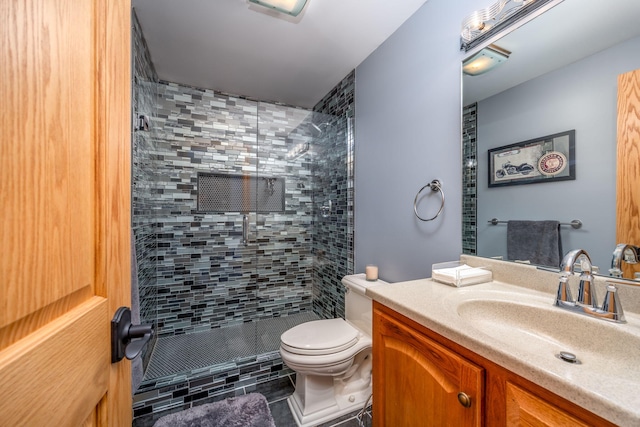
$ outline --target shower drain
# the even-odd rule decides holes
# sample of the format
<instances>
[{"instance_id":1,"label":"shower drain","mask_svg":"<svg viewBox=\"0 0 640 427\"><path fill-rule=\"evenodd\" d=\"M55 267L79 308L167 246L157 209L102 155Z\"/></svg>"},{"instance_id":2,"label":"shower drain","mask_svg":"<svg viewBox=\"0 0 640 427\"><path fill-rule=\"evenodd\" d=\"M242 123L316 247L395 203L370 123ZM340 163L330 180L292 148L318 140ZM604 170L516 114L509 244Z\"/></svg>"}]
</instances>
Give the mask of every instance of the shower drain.
<instances>
[{"instance_id":1,"label":"shower drain","mask_svg":"<svg viewBox=\"0 0 640 427\"><path fill-rule=\"evenodd\" d=\"M570 352L562 351L559 352L559 353L555 355L556 357L565 362L573 364L581 364L581 362L576 356L576 355Z\"/></svg>"}]
</instances>

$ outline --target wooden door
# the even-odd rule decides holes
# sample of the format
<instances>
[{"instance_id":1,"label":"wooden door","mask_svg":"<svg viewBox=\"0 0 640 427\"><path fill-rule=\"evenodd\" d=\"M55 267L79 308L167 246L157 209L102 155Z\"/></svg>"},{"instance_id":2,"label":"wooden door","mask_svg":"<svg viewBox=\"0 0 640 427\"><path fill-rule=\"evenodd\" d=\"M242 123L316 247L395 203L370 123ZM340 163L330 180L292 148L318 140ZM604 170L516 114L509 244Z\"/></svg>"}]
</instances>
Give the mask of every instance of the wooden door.
<instances>
[{"instance_id":1,"label":"wooden door","mask_svg":"<svg viewBox=\"0 0 640 427\"><path fill-rule=\"evenodd\" d=\"M374 311L373 330L373 416L374 425L379 426L415 427L480 426L482 422L483 388L483 369L390 316L376 302ZM461 391L470 398L470 406L466 407L461 404L458 395Z\"/></svg>"},{"instance_id":2,"label":"wooden door","mask_svg":"<svg viewBox=\"0 0 640 427\"><path fill-rule=\"evenodd\" d=\"M131 425L130 365L126 362L110 364L110 320L118 306L130 304L130 5L129 0L0 0L0 113L0 239L2 250L0 258L0 425L9 426Z\"/></svg>"},{"instance_id":3,"label":"wooden door","mask_svg":"<svg viewBox=\"0 0 640 427\"><path fill-rule=\"evenodd\" d=\"M617 154L617 203L616 226L616 242L640 246L640 107L640 69L620 75L618 79ZM640 264L629 264L622 262L622 268L625 278L633 278L635 272L640 272Z\"/></svg>"}]
</instances>

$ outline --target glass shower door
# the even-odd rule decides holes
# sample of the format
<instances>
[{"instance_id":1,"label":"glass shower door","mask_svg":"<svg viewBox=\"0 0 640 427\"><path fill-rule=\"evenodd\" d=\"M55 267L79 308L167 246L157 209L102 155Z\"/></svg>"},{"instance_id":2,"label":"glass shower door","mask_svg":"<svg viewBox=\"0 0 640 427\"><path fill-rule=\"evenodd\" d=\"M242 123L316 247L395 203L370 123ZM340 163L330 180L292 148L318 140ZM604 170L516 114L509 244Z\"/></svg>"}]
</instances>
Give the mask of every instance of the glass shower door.
<instances>
[{"instance_id":1,"label":"glass shower door","mask_svg":"<svg viewBox=\"0 0 640 427\"><path fill-rule=\"evenodd\" d=\"M258 319L283 318L312 310L312 274L313 178L311 173L315 132L312 126L314 114L308 110L268 103L259 103L258 132L258 174L260 183L265 184L258 192L258 204L256 228L256 238L258 243L257 277L257 301L256 314ZM263 201L274 199L278 201L269 208Z\"/></svg>"},{"instance_id":2,"label":"glass shower door","mask_svg":"<svg viewBox=\"0 0 640 427\"><path fill-rule=\"evenodd\" d=\"M171 83L158 83L156 124L159 134L152 157L155 163L155 190L158 202L155 210L157 241L157 336L175 341L182 350L176 350L173 371L180 372L227 364L234 359L243 358L254 346L254 338L247 346L242 339L243 332L233 333L251 319L256 299L256 241L243 242L243 217L255 221L255 191L257 156L257 102Z\"/></svg>"},{"instance_id":3,"label":"glass shower door","mask_svg":"<svg viewBox=\"0 0 640 427\"><path fill-rule=\"evenodd\" d=\"M158 83L152 150L148 153L153 163L153 225L156 238L156 300L158 348L168 348L153 353L169 362L171 375L193 371L213 371L267 361L276 362L280 333L304 321L343 315L343 293L338 278L348 273L347 195L348 191L348 130L346 117L334 117L298 108L254 101L171 83ZM163 368L145 378L164 376Z\"/></svg>"}]
</instances>

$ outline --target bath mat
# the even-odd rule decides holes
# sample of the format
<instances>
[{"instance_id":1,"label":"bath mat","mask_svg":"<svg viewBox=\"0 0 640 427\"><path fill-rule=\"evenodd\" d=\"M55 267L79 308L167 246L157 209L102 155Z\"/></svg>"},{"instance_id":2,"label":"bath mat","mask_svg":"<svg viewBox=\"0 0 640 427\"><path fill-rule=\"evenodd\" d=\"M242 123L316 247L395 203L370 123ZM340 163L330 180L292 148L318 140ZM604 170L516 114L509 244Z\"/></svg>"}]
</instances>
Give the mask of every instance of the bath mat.
<instances>
[{"instance_id":1,"label":"bath mat","mask_svg":"<svg viewBox=\"0 0 640 427\"><path fill-rule=\"evenodd\" d=\"M245 395L226 399L222 401L201 405L176 413L164 416L155 423L153 427L270 427L275 427L275 423L272 417L265 397L257 392Z\"/></svg>"}]
</instances>

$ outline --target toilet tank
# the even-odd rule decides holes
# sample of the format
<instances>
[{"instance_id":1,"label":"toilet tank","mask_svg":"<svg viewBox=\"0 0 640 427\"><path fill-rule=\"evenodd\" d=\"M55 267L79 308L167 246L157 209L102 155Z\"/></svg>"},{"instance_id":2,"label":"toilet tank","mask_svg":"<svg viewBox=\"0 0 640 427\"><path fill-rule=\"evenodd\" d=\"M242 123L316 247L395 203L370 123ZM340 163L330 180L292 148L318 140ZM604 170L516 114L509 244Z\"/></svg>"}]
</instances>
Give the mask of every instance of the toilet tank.
<instances>
[{"instance_id":1,"label":"toilet tank","mask_svg":"<svg viewBox=\"0 0 640 427\"><path fill-rule=\"evenodd\" d=\"M371 298L365 295L366 289L375 286L387 285L388 283L381 280L373 281L367 281L365 274L357 274L343 277L342 282L347 289L345 297L345 319L354 326L371 337L372 331L372 302Z\"/></svg>"}]
</instances>

